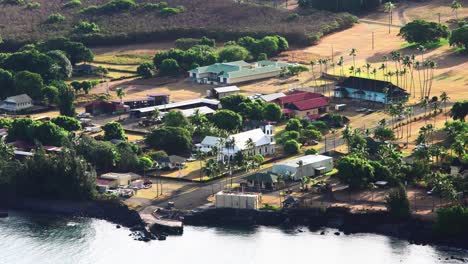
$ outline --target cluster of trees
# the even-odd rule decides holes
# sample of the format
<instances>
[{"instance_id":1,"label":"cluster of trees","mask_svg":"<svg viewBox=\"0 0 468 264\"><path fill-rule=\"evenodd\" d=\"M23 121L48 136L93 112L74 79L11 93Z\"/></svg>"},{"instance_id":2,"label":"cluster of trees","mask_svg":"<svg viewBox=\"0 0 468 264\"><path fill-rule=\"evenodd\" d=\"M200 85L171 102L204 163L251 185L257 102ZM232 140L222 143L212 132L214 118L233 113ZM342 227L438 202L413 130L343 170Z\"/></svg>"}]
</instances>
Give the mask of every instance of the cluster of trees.
<instances>
[{"instance_id":1,"label":"cluster of trees","mask_svg":"<svg viewBox=\"0 0 468 264\"><path fill-rule=\"evenodd\" d=\"M153 74L155 69L162 75L171 75L175 74L202 66L210 65L216 62L224 62L240 60L249 60L254 58L267 59L267 56L271 56L288 49L288 43L286 39L280 36L267 36L261 39L257 39L250 37L246 37L240 38L237 42L233 41L225 43L225 47L218 51L215 48L215 41L206 37L199 39L180 39L176 41L176 46L180 47L166 51L161 51L156 53L152 64L147 63L140 65L138 73L145 78L149 77Z\"/></svg>"},{"instance_id":2,"label":"cluster of trees","mask_svg":"<svg viewBox=\"0 0 468 264\"><path fill-rule=\"evenodd\" d=\"M13 149L0 138L0 178L0 192L5 195L10 195L56 199L87 199L95 197L96 173L93 167L76 153L73 148L68 149L57 155L53 154L46 154L44 150L40 149L36 150L33 157L24 161L19 161L14 159Z\"/></svg>"},{"instance_id":3,"label":"cluster of trees","mask_svg":"<svg viewBox=\"0 0 468 264\"><path fill-rule=\"evenodd\" d=\"M399 35L403 37L408 43L427 44L433 42L438 42L442 38L448 38L450 34L448 27L445 25L433 22L418 19L408 23L400 29Z\"/></svg>"},{"instance_id":4,"label":"cluster of trees","mask_svg":"<svg viewBox=\"0 0 468 264\"><path fill-rule=\"evenodd\" d=\"M249 98L242 95L230 95L232 96L227 96L220 99L221 104L224 109L230 110L240 115L243 119L250 120L264 120L273 121L277 122L281 120L282 116L281 108L277 104L273 103L266 103L261 100L253 100Z\"/></svg>"},{"instance_id":5,"label":"cluster of trees","mask_svg":"<svg viewBox=\"0 0 468 264\"><path fill-rule=\"evenodd\" d=\"M446 25L434 22L423 20L418 19L406 24L405 26L400 29L399 35L403 37L406 41L410 43L414 43L425 46L430 46L435 43L437 44L441 38L449 39L450 45L452 46L456 46L463 49L465 52L468 45L468 26L464 24L459 25L458 27L451 31L450 31Z\"/></svg>"},{"instance_id":6,"label":"cluster of trees","mask_svg":"<svg viewBox=\"0 0 468 264\"><path fill-rule=\"evenodd\" d=\"M413 175L418 175L417 166L411 166L404 163L401 152L397 150L392 144L380 143L374 141L368 137L368 132L364 133L357 129L353 129L349 126L344 129L342 133L349 150L349 154L338 160L337 167L339 171L338 175L341 180L349 185L353 189L363 189L369 187L374 181L383 180L388 182L394 184L407 179L413 180ZM426 165L424 168L428 168Z\"/></svg>"},{"instance_id":7,"label":"cluster of trees","mask_svg":"<svg viewBox=\"0 0 468 264\"><path fill-rule=\"evenodd\" d=\"M78 93L82 90L85 94L88 94L90 90L100 83L100 81L96 80L87 80L83 81L74 81L70 83L71 87L73 88L76 93Z\"/></svg>"},{"instance_id":8,"label":"cluster of trees","mask_svg":"<svg viewBox=\"0 0 468 264\"><path fill-rule=\"evenodd\" d=\"M34 121L29 118L19 118L8 122L4 121L3 125L8 129L8 134L7 141L23 140L32 144L39 143L43 145L62 146L69 140L69 134L65 128L69 129L75 126L67 120L59 119L55 119L52 121Z\"/></svg>"},{"instance_id":9,"label":"cluster of trees","mask_svg":"<svg viewBox=\"0 0 468 264\"><path fill-rule=\"evenodd\" d=\"M65 38L57 38L34 44L30 44L23 47L20 51L12 53L0 53L0 85L2 88L0 91L0 98L26 93L35 100L45 102L49 104L58 104L61 114L72 116L75 114L73 104L75 96L73 90L63 81L72 76L72 65L85 61L92 61L94 56L91 50L81 43L71 41ZM95 85L94 83L82 83L79 85L75 82L73 86L75 90L83 89L85 92Z\"/></svg>"},{"instance_id":10,"label":"cluster of trees","mask_svg":"<svg viewBox=\"0 0 468 264\"><path fill-rule=\"evenodd\" d=\"M322 121L309 121L304 119L300 120L295 118L288 119L285 130L276 136L278 143L283 146L284 152L291 155L299 153L301 144L305 145L310 144L315 141L319 141L322 140L323 133L324 133L329 129L326 123Z\"/></svg>"},{"instance_id":11,"label":"cluster of trees","mask_svg":"<svg viewBox=\"0 0 468 264\"><path fill-rule=\"evenodd\" d=\"M101 172L115 171L119 172L140 171L150 168L154 165L153 160L147 156L143 154L139 146L135 144L124 141L117 144L113 144L107 141L98 141L86 136L82 136L76 143L76 150L77 154L82 156L87 161L95 166L96 169ZM150 166L147 165L148 159L151 163Z\"/></svg>"},{"instance_id":12,"label":"cluster of trees","mask_svg":"<svg viewBox=\"0 0 468 264\"><path fill-rule=\"evenodd\" d=\"M187 50L193 47L198 45L202 45L209 46L214 48L216 46L216 42L215 39L213 39L209 38L205 36L201 38L180 38L176 40L174 44L177 49L183 50Z\"/></svg>"}]
</instances>

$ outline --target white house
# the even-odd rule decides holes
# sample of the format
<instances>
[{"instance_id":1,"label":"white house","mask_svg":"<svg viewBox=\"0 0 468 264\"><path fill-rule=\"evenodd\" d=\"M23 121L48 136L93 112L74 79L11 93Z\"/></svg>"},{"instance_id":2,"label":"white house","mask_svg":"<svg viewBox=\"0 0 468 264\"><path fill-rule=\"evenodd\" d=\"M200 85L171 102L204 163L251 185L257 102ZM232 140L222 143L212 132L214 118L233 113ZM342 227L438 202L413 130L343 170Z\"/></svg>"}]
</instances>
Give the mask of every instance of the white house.
<instances>
[{"instance_id":1,"label":"white house","mask_svg":"<svg viewBox=\"0 0 468 264\"><path fill-rule=\"evenodd\" d=\"M202 152L206 153L211 152L214 148L221 149L224 147L223 139L222 139L218 137L210 136L206 136L201 143L195 145L196 149Z\"/></svg>"},{"instance_id":2,"label":"white house","mask_svg":"<svg viewBox=\"0 0 468 264\"><path fill-rule=\"evenodd\" d=\"M220 150L219 152L218 160L222 160L226 161L229 159L233 159L236 154L240 151L249 151L253 155L259 154L264 156L275 154L275 143L273 133L274 128L273 125L266 125L264 131L259 128L231 135L226 139L222 139L217 137L208 136L199 144L196 145L202 152L209 152L215 147ZM255 146L255 148L250 149L247 143L251 139Z\"/></svg>"},{"instance_id":3,"label":"white house","mask_svg":"<svg viewBox=\"0 0 468 264\"><path fill-rule=\"evenodd\" d=\"M294 180L298 180L305 176L310 177L317 176L328 172L333 169L333 158L328 156L322 155L309 155L290 160L277 164L273 165L272 172L280 175L284 175L291 176Z\"/></svg>"},{"instance_id":4,"label":"white house","mask_svg":"<svg viewBox=\"0 0 468 264\"><path fill-rule=\"evenodd\" d=\"M19 111L30 108L33 106L32 99L26 94L22 94L15 96L9 97L4 100L0 106L0 109L2 109L6 111L13 112Z\"/></svg>"},{"instance_id":5,"label":"white house","mask_svg":"<svg viewBox=\"0 0 468 264\"><path fill-rule=\"evenodd\" d=\"M237 152L242 151L247 151L254 155L259 154L264 156L271 155L275 153L275 143L273 135L273 125L269 125L265 127L265 132L260 128L247 131L232 135L227 138L226 142L231 142L234 144L228 148L229 143L227 143L221 152L221 156L222 160L233 159ZM249 149L247 142L251 139L255 145L255 149Z\"/></svg>"}]
</instances>

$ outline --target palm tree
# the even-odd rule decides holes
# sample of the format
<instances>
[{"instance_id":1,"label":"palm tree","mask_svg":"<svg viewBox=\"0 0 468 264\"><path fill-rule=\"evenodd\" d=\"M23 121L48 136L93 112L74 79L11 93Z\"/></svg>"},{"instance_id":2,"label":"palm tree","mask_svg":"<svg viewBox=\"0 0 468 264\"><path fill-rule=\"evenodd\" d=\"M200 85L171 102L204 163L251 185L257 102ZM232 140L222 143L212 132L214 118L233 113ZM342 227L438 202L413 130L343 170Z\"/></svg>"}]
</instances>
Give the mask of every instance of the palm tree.
<instances>
[{"instance_id":1,"label":"palm tree","mask_svg":"<svg viewBox=\"0 0 468 264\"><path fill-rule=\"evenodd\" d=\"M315 76L314 67L317 63L315 60L311 60L310 62L311 68L312 76L314 80L315 86L318 87L317 80Z\"/></svg>"},{"instance_id":2,"label":"palm tree","mask_svg":"<svg viewBox=\"0 0 468 264\"><path fill-rule=\"evenodd\" d=\"M250 160L251 160L251 157L255 155L255 151L256 145L254 141L250 138L246 141L245 146L247 150L247 159Z\"/></svg>"},{"instance_id":3,"label":"palm tree","mask_svg":"<svg viewBox=\"0 0 468 264\"><path fill-rule=\"evenodd\" d=\"M121 87L120 87L116 89L116 94L119 99L120 99L122 105L123 103L123 97L126 95L124 89Z\"/></svg>"},{"instance_id":4,"label":"palm tree","mask_svg":"<svg viewBox=\"0 0 468 264\"><path fill-rule=\"evenodd\" d=\"M349 56L352 56L353 63L353 67L355 70L356 66L355 63L355 58L357 55L357 50L356 48L352 48L350 51Z\"/></svg>"},{"instance_id":5,"label":"palm tree","mask_svg":"<svg viewBox=\"0 0 468 264\"><path fill-rule=\"evenodd\" d=\"M443 92L442 93L439 98L440 98L440 100L444 105L445 111L444 111L446 123L447 121L447 105L446 105L448 100L451 99L448 96L448 95L445 91Z\"/></svg>"},{"instance_id":6,"label":"palm tree","mask_svg":"<svg viewBox=\"0 0 468 264\"><path fill-rule=\"evenodd\" d=\"M407 136L407 140L406 144L408 147L409 142L409 138L411 134L411 117L413 109L412 107L406 107L404 110L404 115L406 116L407 120L407 130L406 132Z\"/></svg>"},{"instance_id":7,"label":"palm tree","mask_svg":"<svg viewBox=\"0 0 468 264\"><path fill-rule=\"evenodd\" d=\"M456 0L454 0L451 4L452 12L455 12L456 18L457 22L458 20L458 10L462 8L462 7L461 3Z\"/></svg>"},{"instance_id":8,"label":"palm tree","mask_svg":"<svg viewBox=\"0 0 468 264\"><path fill-rule=\"evenodd\" d=\"M399 66L398 68L401 58L401 53L400 53L396 51L392 51L391 54L391 58L394 62L395 64L395 70L396 68L395 72L397 73L396 78L397 76L397 87L399 84L399 77L398 79Z\"/></svg>"},{"instance_id":9,"label":"palm tree","mask_svg":"<svg viewBox=\"0 0 468 264\"><path fill-rule=\"evenodd\" d=\"M228 162L229 168L230 182L232 188L232 159L230 154L230 150L234 150L235 148L235 138L231 138L226 141L226 147L228 150Z\"/></svg>"},{"instance_id":10,"label":"palm tree","mask_svg":"<svg viewBox=\"0 0 468 264\"><path fill-rule=\"evenodd\" d=\"M428 82L427 93L427 97L430 98L432 88L434 77L434 73L436 66L437 68L437 64L435 61L431 60L429 60L427 64L428 68Z\"/></svg>"},{"instance_id":11,"label":"palm tree","mask_svg":"<svg viewBox=\"0 0 468 264\"><path fill-rule=\"evenodd\" d=\"M389 35L391 32L391 28L393 17L393 10L395 9L395 5L391 2L386 2L384 5L384 11L388 13L389 13Z\"/></svg>"},{"instance_id":12,"label":"palm tree","mask_svg":"<svg viewBox=\"0 0 468 264\"><path fill-rule=\"evenodd\" d=\"M302 169L304 164L302 160L301 160L296 163L298 166L298 168L300 172L301 178L302 176Z\"/></svg>"},{"instance_id":13,"label":"palm tree","mask_svg":"<svg viewBox=\"0 0 468 264\"><path fill-rule=\"evenodd\" d=\"M370 71L371 65L368 63L366 63L363 67L365 68L367 73L367 77L370 78Z\"/></svg>"},{"instance_id":14,"label":"palm tree","mask_svg":"<svg viewBox=\"0 0 468 264\"><path fill-rule=\"evenodd\" d=\"M439 109L439 103L436 101L432 103L432 108L434 111L434 127L436 126L436 122L437 112Z\"/></svg>"},{"instance_id":15,"label":"palm tree","mask_svg":"<svg viewBox=\"0 0 468 264\"><path fill-rule=\"evenodd\" d=\"M331 132L333 136L333 146L334 146L333 150L337 149L336 148L336 138L337 130L335 129L331 129Z\"/></svg>"},{"instance_id":16,"label":"palm tree","mask_svg":"<svg viewBox=\"0 0 468 264\"><path fill-rule=\"evenodd\" d=\"M352 135L353 133L350 126L346 126L344 130L342 132L343 139L346 141L348 149L348 153L350 151Z\"/></svg>"},{"instance_id":17,"label":"palm tree","mask_svg":"<svg viewBox=\"0 0 468 264\"><path fill-rule=\"evenodd\" d=\"M429 100L427 98L423 98L420 102L419 104L420 108L424 108L424 115L425 123L427 123L426 118L427 108L429 104Z\"/></svg>"},{"instance_id":18,"label":"palm tree","mask_svg":"<svg viewBox=\"0 0 468 264\"><path fill-rule=\"evenodd\" d=\"M340 56L339 61L338 59L337 65L341 67L341 76L344 76L344 60L343 56Z\"/></svg>"},{"instance_id":19,"label":"palm tree","mask_svg":"<svg viewBox=\"0 0 468 264\"><path fill-rule=\"evenodd\" d=\"M373 68L371 72L373 74L375 81L377 79L376 74L377 76L377 69L375 68Z\"/></svg>"}]
</instances>

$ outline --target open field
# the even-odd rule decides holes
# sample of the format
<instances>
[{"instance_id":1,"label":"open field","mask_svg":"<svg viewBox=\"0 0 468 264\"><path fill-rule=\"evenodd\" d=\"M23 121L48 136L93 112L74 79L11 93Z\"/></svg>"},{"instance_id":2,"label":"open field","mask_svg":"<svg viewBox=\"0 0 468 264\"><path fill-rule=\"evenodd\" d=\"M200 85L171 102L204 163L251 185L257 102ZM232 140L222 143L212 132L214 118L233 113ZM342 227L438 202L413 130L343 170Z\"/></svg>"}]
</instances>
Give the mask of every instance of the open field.
<instances>
[{"instance_id":1,"label":"open field","mask_svg":"<svg viewBox=\"0 0 468 264\"><path fill-rule=\"evenodd\" d=\"M397 36L398 28L392 28L391 34L388 34L388 27L384 25L365 23L361 23L349 29L324 37L318 45L296 50L289 51L282 55L289 60L309 61L316 58L332 58L332 48L335 61L342 55L345 61L344 71L348 75L348 68L353 65L352 57L348 55L351 48L357 49L356 64L356 68L360 66L364 72L361 76L366 77L365 69L362 68L365 63L369 63L374 67L378 68L384 62L383 56L388 54L392 51L399 51L402 55L413 54L419 55L418 50L407 48L401 48L405 41ZM454 53L454 49L448 46L441 46L443 47L427 51L424 57L435 61L439 64L434 73L434 82L432 95L440 95L442 91L446 91L452 99L460 100L463 99L468 99L468 93L466 89L468 86L468 60L466 55L458 54ZM375 40L374 45L374 49L372 49L372 33L374 33ZM328 72L333 74L333 69L329 67ZM392 65L389 61L389 69L392 70ZM338 75L339 71L338 66L335 70ZM419 96L417 92L415 102ZM318 72L317 65L315 70Z\"/></svg>"},{"instance_id":2,"label":"open field","mask_svg":"<svg viewBox=\"0 0 468 264\"><path fill-rule=\"evenodd\" d=\"M396 8L394 11L394 24L405 24L415 19L421 19L438 22L440 13L440 22L446 22L456 18L456 14L451 10L450 5L454 0L432 0L430 1L426 1L416 2L400 1L400 3L396 3ZM382 10L379 11L366 16L364 18L386 23L388 23L388 13L386 13ZM468 17L468 9L466 8L468 4L468 0L458 0L464 8L458 11L458 18Z\"/></svg>"},{"instance_id":3,"label":"open field","mask_svg":"<svg viewBox=\"0 0 468 264\"><path fill-rule=\"evenodd\" d=\"M275 34L285 35L291 42L306 44L319 32L327 33L334 30L351 26L353 18L346 14L335 14L327 12L315 11L308 12L295 21L287 21L287 17L292 11L281 8L275 8L254 4L244 3L240 4L230 0L168 0L169 7L175 7L181 5L185 7L185 12L170 16L163 16L159 14L159 10L146 9L141 5L130 10L95 15L84 13L79 13L80 9L92 5L102 5L110 0L94 0L84 1L81 7L63 8L64 1L35 0L42 5L36 9L30 9L17 5L2 5L0 9L0 33L7 42L29 42L57 36L73 36L88 43L103 44L131 43L156 40L173 39L184 36L200 36L207 35L221 39L233 39L245 35L255 35L259 36ZM100 27L99 37L91 36L82 37L74 35L73 28L80 21L92 21ZM54 13L61 13L66 19L62 23L47 23L48 16ZM135 1L141 4L152 1L145 0Z\"/></svg>"}]
</instances>

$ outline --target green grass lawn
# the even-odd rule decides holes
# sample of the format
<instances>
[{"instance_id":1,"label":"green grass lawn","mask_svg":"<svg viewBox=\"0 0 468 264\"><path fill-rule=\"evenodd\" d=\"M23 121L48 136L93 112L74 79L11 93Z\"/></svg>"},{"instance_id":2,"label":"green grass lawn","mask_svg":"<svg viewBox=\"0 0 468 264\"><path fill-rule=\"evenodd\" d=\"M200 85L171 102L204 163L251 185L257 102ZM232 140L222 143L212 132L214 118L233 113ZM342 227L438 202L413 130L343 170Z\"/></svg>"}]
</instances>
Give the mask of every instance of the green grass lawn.
<instances>
[{"instance_id":1,"label":"green grass lawn","mask_svg":"<svg viewBox=\"0 0 468 264\"><path fill-rule=\"evenodd\" d=\"M449 40L444 38L442 38L438 41L432 42L424 44L422 44L426 49L434 49L447 45L449 45ZM418 43L410 43L406 42L402 44L402 48L405 48L414 49L421 45L421 44Z\"/></svg>"},{"instance_id":2,"label":"green grass lawn","mask_svg":"<svg viewBox=\"0 0 468 264\"><path fill-rule=\"evenodd\" d=\"M95 58L94 62L99 63L113 65L138 65L144 62L151 62L154 56L154 54L142 53L137 54L131 53L123 53L121 54L113 54L97 55Z\"/></svg>"}]
</instances>

